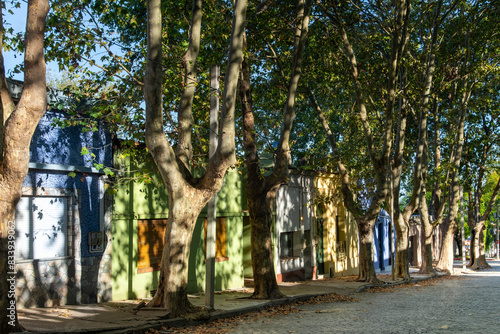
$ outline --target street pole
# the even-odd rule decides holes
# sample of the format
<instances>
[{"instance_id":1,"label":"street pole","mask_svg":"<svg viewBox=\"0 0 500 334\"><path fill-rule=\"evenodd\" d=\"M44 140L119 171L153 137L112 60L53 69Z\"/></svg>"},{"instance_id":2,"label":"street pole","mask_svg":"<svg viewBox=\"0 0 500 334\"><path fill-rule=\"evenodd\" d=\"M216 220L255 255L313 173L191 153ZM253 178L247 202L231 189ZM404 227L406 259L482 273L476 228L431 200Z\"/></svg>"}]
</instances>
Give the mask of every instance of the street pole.
<instances>
[{"instance_id":1,"label":"street pole","mask_svg":"<svg viewBox=\"0 0 500 334\"><path fill-rule=\"evenodd\" d=\"M462 268L465 272L466 268L466 264L465 245L465 232L464 223L465 225L464 218L464 203L463 190L463 186L461 186L460 189L460 195L461 225L461 238L462 264Z\"/></svg>"},{"instance_id":2,"label":"street pole","mask_svg":"<svg viewBox=\"0 0 500 334\"><path fill-rule=\"evenodd\" d=\"M390 230L390 237L391 267L392 281L395 281L395 266L394 247L394 209L393 205L394 201L393 196L393 183L392 172L391 170L390 177Z\"/></svg>"},{"instance_id":3,"label":"street pole","mask_svg":"<svg viewBox=\"0 0 500 334\"><path fill-rule=\"evenodd\" d=\"M216 205L217 195L214 195L208 203L207 210L207 228L205 237L206 239L206 267L205 302L205 307L209 309L214 309L214 288L215 266L216 244ZM218 96L219 84L219 66L217 65L211 67L211 83L210 106L210 135L209 139L210 143L209 150L209 157L211 158L217 149L218 139L218 122L219 100Z\"/></svg>"},{"instance_id":4,"label":"street pole","mask_svg":"<svg viewBox=\"0 0 500 334\"><path fill-rule=\"evenodd\" d=\"M500 258L500 245L499 240L500 232L499 228L500 216L500 202L497 207L497 212L496 216L497 220L497 227L496 232L497 230L496 237L496 251L497 249L496 259L499 260Z\"/></svg>"}]
</instances>

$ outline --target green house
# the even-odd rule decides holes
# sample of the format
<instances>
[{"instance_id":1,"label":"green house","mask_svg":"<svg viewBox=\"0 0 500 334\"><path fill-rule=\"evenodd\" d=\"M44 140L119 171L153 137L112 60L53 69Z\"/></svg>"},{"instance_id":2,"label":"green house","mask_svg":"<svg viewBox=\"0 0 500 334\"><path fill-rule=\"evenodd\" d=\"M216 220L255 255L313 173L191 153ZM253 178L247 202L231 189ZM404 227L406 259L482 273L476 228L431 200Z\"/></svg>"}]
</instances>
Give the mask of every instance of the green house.
<instances>
[{"instance_id":1,"label":"green house","mask_svg":"<svg viewBox=\"0 0 500 334\"><path fill-rule=\"evenodd\" d=\"M141 160L117 155L115 159L115 166L122 170L127 171L118 177L119 183L113 202L112 237L112 299L117 300L150 297L157 287L159 276L159 267L163 242L163 233L168 215L167 193L156 167L149 155ZM251 276L251 265L249 249L249 226L244 189L244 173L236 169L229 169L225 177L223 186L217 196L217 231L215 275L215 291L244 287L244 275ZM203 292L205 287L205 251L204 238L207 213L205 208L199 216L190 247L188 282L188 293L196 293ZM150 173L148 177L134 179L134 171L146 165Z\"/></svg>"}]
</instances>

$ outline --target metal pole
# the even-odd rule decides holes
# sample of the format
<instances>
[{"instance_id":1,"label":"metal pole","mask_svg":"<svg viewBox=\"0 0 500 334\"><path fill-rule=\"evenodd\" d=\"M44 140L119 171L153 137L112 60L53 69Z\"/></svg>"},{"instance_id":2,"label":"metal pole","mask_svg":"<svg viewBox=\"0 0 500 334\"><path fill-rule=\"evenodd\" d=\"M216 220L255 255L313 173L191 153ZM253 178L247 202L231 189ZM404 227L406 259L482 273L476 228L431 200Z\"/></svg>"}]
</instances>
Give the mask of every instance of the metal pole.
<instances>
[{"instance_id":1,"label":"metal pole","mask_svg":"<svg viewBox=\"0 0 500 334\"><path fill-rule=\"evenodd\" d=\"M395 281L395 266L394 245L394 213L394 209L393 205L394 201L393 196L393 183L392 170L390 173L390 237L391 267L392 281Z\"/></svg>"},{"instance_id":2,"label":"metal pole","mask_svg":"<svg viewBox=\"0 0 500 334\"><path fill-rule=\"evenodd\" d=\"M214 195L208 203L207 212L207 228L205 237L206 239L206 269L205 304L205 308L214 309L214 287L215 267L216 245L216 205L217 195ZM214 65L211 69L210 119L210 138L209 157L211 158L217 149L218 139L218 121L219 101L218 97L219 83L218 79L220 70L218 65Z\"/></svg>"},{"instance_id":3,"label":"metal pole","mask_svg":"<svg viewBox=\"0 0 500 334\"><path fill-rule=\"evenodd\" d=\"M462 258L462 268L465 272L466 268L466 263L465 244L465 230L464 226L465 222L464 217L464 203L463 190L463 186L461 186L460 189L460 198L461 218L461 238Z\"/></svg>"},{"instance_id":4,"label":"metal pole","mask_svg":"<svg viewBox=\"0 0 500 334\"><path fill-rule=\"evenodd\" d=\"M500 202L497 207L497 213L496 217L497 219L497 227L496 232L497 230L496 237L496 251L497 249L496 259L499 260L500 258L500 245L499 240L500 232L499 228L500 216Z\"/></svg>"}]
</instances>

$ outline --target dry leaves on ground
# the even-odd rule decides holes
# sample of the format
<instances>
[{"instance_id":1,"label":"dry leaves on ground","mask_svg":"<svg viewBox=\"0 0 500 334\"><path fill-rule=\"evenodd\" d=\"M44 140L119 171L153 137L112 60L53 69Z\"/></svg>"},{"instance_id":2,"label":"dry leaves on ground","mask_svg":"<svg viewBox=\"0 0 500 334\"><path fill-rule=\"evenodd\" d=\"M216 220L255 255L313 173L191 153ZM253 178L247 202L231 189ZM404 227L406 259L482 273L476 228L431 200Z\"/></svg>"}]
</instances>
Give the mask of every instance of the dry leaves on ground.
<instances>
[{"instance_id":1,"label":"dry leaves on ground","mask_svg":"<svg viewBox=\"0 0 500 334\"><path fill-rule=\"evenodd\" d=\"M254 312L227 319L221 319L200 325L183 328L173 328L158 330L151 329L147 334L162 334L171 333L186 334L190 333L197 334L221 334L231 333L234 328L240 323L248 323L258 321L265 322L275 316L286 315L298 313L302 310L297 306L324 303L347 302L356 302L360 300L350 296L333 293L331 294L318 296L302 301L297 301L293 303L285 305L280 305L269 307L264 310Z\"/></svg>"},{"instance_id":2,"label":"dry leaves on ground","mask_svg":"<svg viewBox=\"0 0 500 334\"><path fill-rule=\"evenodd\" d=\"M330 278L326 278L325 280L340 280L350 282L356 282L358 280L358 276L356 275L352 275L350 276L338 276Z\"/></svg>"},{"instance_id":3,"label":"dry leaves on ground","mask_svg":"<svg viewBox=\"0 0 500 334\"><path fill-rule=\"evenodd\" d=\"M461 280L465 279L464 277L449 275L440 276L421 281L417 283L407 283L389 286L377 286L371 287L365 290L366 292L371 293L381 293L394 292L394 289L398 288L407 288L420 287L431 286L435 284L440 281L447 280Z\"/></svg>"},{"instance_id":4,"label":"dry leaves on ground","mask_svg":"<svg viewBox=\"0 0 500 334\"><path fill-rule=\"evenodd\" d=\"M330 293L332 294L322 295L310 298L304 301L298 301L292 304L293 305L306 305L315 304L325 303L348 302L356 302L360 301L358 298L352 297L348 295L344 295L335 293Z\"/></svg>"}]
</instances>

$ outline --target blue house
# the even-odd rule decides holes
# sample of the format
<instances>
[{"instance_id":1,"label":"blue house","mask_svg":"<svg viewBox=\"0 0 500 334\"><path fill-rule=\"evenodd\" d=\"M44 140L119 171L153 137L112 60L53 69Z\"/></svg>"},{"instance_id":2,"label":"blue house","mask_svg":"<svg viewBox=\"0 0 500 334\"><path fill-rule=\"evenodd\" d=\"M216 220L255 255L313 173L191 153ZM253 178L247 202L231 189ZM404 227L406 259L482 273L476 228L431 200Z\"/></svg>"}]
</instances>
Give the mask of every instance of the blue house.
<instances>
[{"instance_id":1,"label":"blue house","mask_svg":"<svg viewBox=\"0 0 500 334\"><path fill-rule=\"evenodd\" d=\"M97 131L84 132L81 127L70 127L62 128L52 125L55 118L63 119L69 116L64 112L50 107L68 101L60 93L48 92L49 109L41 120L33 136L30 147L30 158L29 171L23 183L23 195L16 208L16 268L17 272L16 291L18 308L31 307L58 306L68 304L90 303L109 300L111 296L111 243L107 242L110 236L110 212L111 202L104 190L105 174L93 167L95 163L111 166L112 162L111 135L102 124ZM22 82L10 81L8 83L15 102L22 89ZM82 156L80 152L86 146L95 157Z\"/></svg>"},{"instance_id":2,"label":"blue house","mask_svg":"<svg viewBox=\"0 0 500 334\"><path fill-rule=\"evenodd\" d=\"M390 269L391 264L390 253L390 215L383 208L381 210L375 224L374 229L373 258L374 266L376 270L383 270Z\"/></svg>"}]
</instances>

